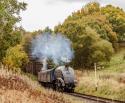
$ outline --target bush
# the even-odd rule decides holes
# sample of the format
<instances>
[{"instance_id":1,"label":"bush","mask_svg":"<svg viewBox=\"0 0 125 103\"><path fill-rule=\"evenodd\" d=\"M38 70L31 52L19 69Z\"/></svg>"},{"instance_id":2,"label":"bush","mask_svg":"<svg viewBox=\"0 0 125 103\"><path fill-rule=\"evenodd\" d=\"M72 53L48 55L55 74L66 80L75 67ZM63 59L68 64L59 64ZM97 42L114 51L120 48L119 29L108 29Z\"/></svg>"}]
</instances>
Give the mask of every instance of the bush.
<instances>
[{"instance_id":1,"label":"bush","mask_svg":"<svg viewBox=\"0 0 125 103\"><path fill-rule=\"evenodd\" d=\"M11 47L7 50L6 55L3 60L3 63L7 68L12 70L16 72L19 72L21 67L26 63L28 62L28 58L27 54L23 51L23 47L21 45L17 45L13 47Z\"/></svg>"}]
</instances>

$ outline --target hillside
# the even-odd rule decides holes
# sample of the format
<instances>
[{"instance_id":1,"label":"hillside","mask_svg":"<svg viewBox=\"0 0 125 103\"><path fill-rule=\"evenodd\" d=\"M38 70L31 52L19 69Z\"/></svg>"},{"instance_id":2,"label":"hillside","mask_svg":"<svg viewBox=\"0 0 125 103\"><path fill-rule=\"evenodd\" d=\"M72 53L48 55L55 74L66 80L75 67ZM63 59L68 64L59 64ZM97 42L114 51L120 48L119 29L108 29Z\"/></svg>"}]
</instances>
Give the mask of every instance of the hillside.
<instances>
[{"instance_id":1,"label":"hillside","mask_svg":"<svg viewBox=\"0 0 125 103\"><path fill-rule=\"evenodd\" d=\"M97 78L95 78L95 72L91 70L83 70L83 72L79 71L77 71L78 81L79 81L76 89L77 92L84 93L88 94L95 95L112 99L122 100L125 101L125 60L124 58L125 54L124 50L123 50L119 52L112 57L111 61L107 63L106 67L102 69L98 69L97 74ZM97 85L97 89L96 91L96 87Z\"/></svg>"},{"instance_id":2,"label":"hillside","mask_svg":"<svg viewBox=\"0 0 125 103\"><path fill-rule=\"evenodd\" d=\"M37 82L31 80L31 79L24 75L19 74L15 74L9 71L3 70L5 69L0 69L0 103L50 103L51 100L51 103L70 103L70 101L66 99L64 95L56 92L54 92L51 90L46 90L40 86Z\"/></svg>"}]
</instances>

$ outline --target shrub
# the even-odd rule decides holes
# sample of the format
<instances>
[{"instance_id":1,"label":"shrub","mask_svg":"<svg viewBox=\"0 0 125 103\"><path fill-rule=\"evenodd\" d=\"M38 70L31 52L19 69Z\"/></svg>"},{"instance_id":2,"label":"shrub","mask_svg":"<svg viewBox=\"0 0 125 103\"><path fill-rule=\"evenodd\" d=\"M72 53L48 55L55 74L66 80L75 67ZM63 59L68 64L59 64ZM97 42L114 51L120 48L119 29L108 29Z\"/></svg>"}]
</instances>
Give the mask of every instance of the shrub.
<instances>
[{"instance_id":1,"label":"shrub","mask_svg":"<svg viewBox=\"0 0 125 103\"><path fill-rule=\"evenodd\" d=\"M19 72L21 67L26 63L28 62L28 58L27 54L23 51L23 47L21 45L17 45L13 47L11 47L7 50L6 55L3 60L3 64L9 69L11 69L16 72Z\"/></svg>"}]
</instances>

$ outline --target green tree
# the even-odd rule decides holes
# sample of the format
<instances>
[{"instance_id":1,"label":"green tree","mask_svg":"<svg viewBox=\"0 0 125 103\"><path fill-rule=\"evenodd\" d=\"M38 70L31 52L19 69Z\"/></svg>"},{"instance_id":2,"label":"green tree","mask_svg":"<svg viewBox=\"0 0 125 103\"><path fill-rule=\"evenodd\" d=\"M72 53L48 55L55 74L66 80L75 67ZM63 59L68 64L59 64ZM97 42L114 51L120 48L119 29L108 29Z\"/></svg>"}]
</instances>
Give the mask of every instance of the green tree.
<instances>
[{"instance_id":1,"label":"green tree","mask_svg":"<svg viewBox=\"0 0 125 103\"><path fill-rule=\"evenodd\" d=\"M89 68L93 67L94 62L95 63L99 63L103 61L109 61L112 55L114 50L113 51L112 45L111 43L105 40L100 38L99 34L97 34L97 32L89 27L86 27L85 34L84 36L81 36L80 40L79 38L78 46L76 46L75 53L74 65L77 67L85 67Z\"/></svg>"},{"instance_id":2,"label":"green tree","mask_svg":"<svg viewBox=\"0 0 125 103\"><path fill-rule=\"evenodd\" d=\"M48 26L42 31L45 32L52 33L53 32Z\"/></svg>"},{"instance_id":3,"label":"green tree","mask_svg":"<svg viewBox=\"0 0 125 103\"><path fill-rule=\"evenodd\" d=\"M6 53L6 51L10 46L14 46L19 43L21 39L21 35L20 31L15 28L15 24L19 21L20 21L20 17L19 14L21 10L25 10L26 8L26 4L22 2L18 2L17 0L0 0L0 60L1 62Z\"/></svg>"}]
</instances>

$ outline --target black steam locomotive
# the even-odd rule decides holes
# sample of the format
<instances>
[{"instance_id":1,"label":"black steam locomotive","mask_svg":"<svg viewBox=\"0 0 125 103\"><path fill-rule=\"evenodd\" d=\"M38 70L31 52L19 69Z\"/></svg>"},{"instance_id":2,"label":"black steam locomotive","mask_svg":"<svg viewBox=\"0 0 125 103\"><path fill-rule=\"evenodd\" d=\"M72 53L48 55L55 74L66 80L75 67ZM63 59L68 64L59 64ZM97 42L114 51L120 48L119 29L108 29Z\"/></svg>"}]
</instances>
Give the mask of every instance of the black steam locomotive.
<instances>
[{"instance_id":1,"label":"black steam locomotive","mask_svg":"<svg viewBox=\"0 0 125 103\"><path fill-rule=\"evenodd\" d=\"M74 74L74 70L70 67L66 65L64 66L60 66L55 69L45 70L41 70L38 74L38 81L44 85L47 86L49 86L58 91L63 91L74 92L74 87L75 89L76 82Z\"/></svg>"},{"instance_id":2,"label":"black steam locomotive","mask_svg":"<svg viewBox=\"0 0 125 103\"><path fill-rule=\"evenodd\" d=\"M25 69L27 73L28 72L29 72L38 76L38 81L43 85L47 87L50 87L58 91L63 92L63 91L70 92L74 92L74 89L76 85L76 81L74 73L74 71L71 67L66 64L65 66L61 66L51 69L47 69L43 70L41 69L42 65L41 63L35 60L30 60L29 64L27 65Z\"/></svg>"}]
</instances>

